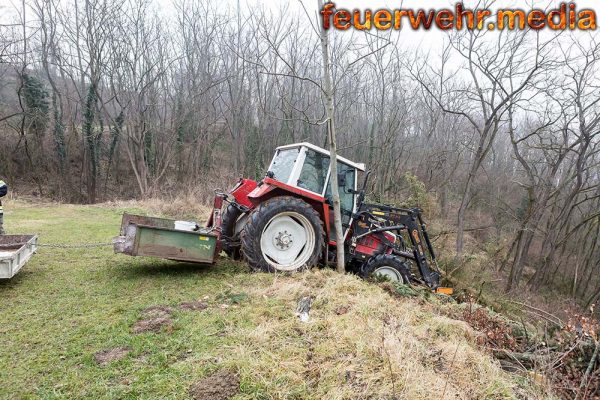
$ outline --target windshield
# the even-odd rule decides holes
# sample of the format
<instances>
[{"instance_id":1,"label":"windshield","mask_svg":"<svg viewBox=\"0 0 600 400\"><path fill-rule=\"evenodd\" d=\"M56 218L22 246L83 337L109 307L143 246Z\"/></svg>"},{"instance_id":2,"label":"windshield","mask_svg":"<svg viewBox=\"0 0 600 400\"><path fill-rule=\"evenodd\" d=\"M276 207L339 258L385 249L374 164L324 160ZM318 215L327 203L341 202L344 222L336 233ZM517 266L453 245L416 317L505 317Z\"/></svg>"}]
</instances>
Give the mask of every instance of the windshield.
<instances>
[{"instance_id":1,"label":"windshield","mask_svg":"<svg viewBox=\"0 0 600 400\"><path fill-rule=\"evenodd\" d=\"M291 149L279 150L274 158L269 171L274 174L274 179L284 183L288 182L289 178L300 150L299 148L295 148Z\"/></svg>"}]
</instances>

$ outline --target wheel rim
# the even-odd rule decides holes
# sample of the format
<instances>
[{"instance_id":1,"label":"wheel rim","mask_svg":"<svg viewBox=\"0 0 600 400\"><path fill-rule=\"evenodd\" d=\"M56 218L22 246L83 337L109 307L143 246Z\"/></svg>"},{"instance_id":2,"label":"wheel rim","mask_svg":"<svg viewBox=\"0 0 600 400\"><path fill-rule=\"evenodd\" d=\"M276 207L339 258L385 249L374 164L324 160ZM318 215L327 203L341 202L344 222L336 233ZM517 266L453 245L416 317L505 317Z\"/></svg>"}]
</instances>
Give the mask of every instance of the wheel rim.
<instances>
[{"instance_id":1,"label":"wheel rim","mask_svg":"<svg viewBox=\"0 0 600 400\"><path fill-rule=\"evenodd\" d=\"M383 266L376 269L375 270L372 275L375 276L388 278L390 281L395 282L403 282L403 279L399 271L392 267L388 266Z\"/></svg>"},{"instance_id":2,"label":"wheel rim","mask_svg":"<svg viewBox=\"0 0 600 400\"><path fill-rule=\"evenodd\" d=\"M283 212L273 217L265 226L262 233L260 241L261 249L262 254L267 263L277 270L282 271L293 271L298 269L305 265L309 260L314 251L316 240L315 230L307 218L296 212Z\"/></svg>"}]
</instances>

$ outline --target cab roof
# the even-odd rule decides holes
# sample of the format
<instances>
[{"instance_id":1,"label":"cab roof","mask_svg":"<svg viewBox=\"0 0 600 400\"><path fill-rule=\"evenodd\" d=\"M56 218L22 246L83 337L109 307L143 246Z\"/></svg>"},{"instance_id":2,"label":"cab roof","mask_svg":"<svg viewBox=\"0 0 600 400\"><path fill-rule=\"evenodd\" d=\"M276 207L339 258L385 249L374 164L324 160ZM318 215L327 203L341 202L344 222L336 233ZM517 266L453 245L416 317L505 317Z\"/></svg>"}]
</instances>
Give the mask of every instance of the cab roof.
<instances>
[{"instance_id":1,"label":"cab roof","mask_svg":"<svg viewBox=\"0 0 600 400\"><path fill-rule=\"evenodd\" d=\"M330 157L330 152L324 149L310 143L306 142L297 143L281 146L276 148L276 150L283 150L301 147L303 146L319 153L326 155ZM337 158L338 161L353 167L361 171L365 171L366 168L364 163L356 163L349 160L343 157L338 155Z\"/></svg>"}]
</instances>

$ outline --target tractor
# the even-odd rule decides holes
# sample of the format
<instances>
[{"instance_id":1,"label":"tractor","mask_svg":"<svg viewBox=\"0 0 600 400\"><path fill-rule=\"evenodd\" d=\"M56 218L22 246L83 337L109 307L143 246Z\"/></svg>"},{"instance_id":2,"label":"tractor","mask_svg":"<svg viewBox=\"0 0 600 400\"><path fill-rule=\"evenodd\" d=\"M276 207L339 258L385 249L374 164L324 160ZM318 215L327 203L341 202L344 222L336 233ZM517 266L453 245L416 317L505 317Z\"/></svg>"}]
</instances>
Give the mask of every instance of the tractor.
<instances>
[{"instance_id":1,"label":"tractor","mask_svg":"<svg viewBox=\"0 0 600 400\"><path fill-rule=\"evenodd\" d=\"M343 232L335 232L331 194L331 157L328 151L309 143L298 143L278 147L264 178L260 181L243 178L227 193L217 190L212 214L206 226L219 232L219 247L232 259L245 258L253 270L269 272L296 272L319 265L332 265L336 263L336 245L338 240L344 241L346 269L366 278L378 277L405 284L421 283L434 290L443 292L445 288L440 288L440 276L434 252L420 208L400 208L389 205L370 204L365 201L365 194L370 173L365 170L365 165L337 156L337 167ZM359 174L363 175L361 189L358 188Z\"/></svg>"}]
</instances>

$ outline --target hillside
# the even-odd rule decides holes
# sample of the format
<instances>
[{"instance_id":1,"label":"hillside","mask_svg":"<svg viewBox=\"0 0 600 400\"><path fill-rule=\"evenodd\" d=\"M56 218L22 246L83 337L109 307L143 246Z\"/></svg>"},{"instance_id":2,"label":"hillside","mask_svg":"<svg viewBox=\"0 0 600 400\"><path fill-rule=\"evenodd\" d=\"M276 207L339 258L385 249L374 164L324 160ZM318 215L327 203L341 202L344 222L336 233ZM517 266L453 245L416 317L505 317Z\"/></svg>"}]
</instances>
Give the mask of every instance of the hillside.
<instances>
[{"instance_id":1,"label":"hillside","mask_svg":"<svg viewBox=\"0 0 600 400\"><path fill-rule=\"evenodd\" d=\"M249 273L246 265L221 259L214 268L114 255L110 247L76 249L43 247L14 280L0 283L0 398L128 398L217 399L236 394L234 399L430 399L537 399L551 396L523 375L505 372L489 354L477 345L479 333L462 321L446 317L461 306L432 299L394 297L375 284L325 269L292 276ZM41 243L105 242L116 234L124 207L114 206L37 205L12 201L6 212L7 227L11 233L39 233ZM294 312L299 298L308 295L314 297L309 323L301 323Z\"/></svg>"}]
</instances>

